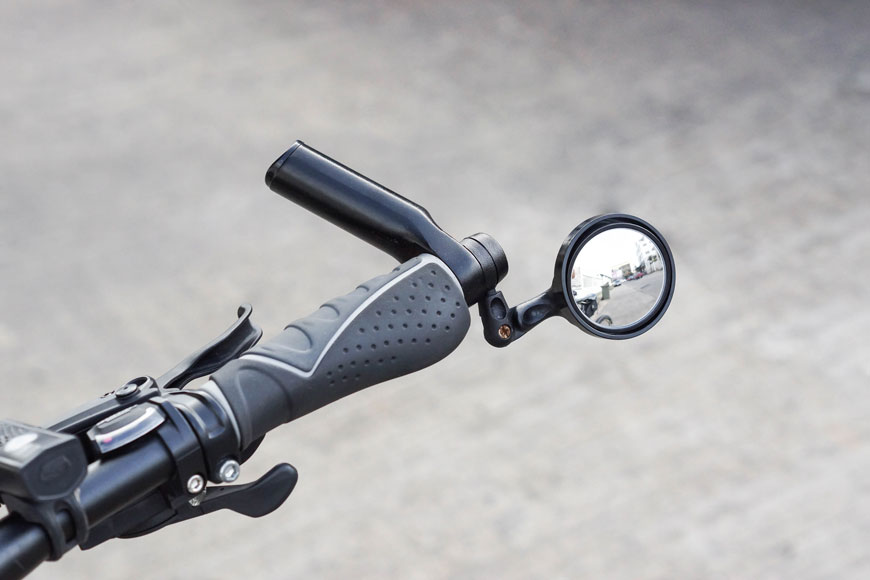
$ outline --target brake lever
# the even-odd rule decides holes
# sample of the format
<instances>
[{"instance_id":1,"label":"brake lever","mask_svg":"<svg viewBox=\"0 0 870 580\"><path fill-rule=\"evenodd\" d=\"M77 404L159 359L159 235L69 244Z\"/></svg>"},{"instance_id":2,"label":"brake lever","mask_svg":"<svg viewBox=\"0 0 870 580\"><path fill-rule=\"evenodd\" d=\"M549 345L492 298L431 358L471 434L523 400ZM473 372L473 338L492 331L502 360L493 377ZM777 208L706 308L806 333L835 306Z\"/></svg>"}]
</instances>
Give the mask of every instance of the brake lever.
<instances>
[{"instance_id":1,"label":"brake lever","mask_svg":"<svg viewBox=\"0 0 870 580\"><path fill-rule=\"evenodd\" d=\"M252 323L250 319L253 310L251 304L243 304L237 309L238 320L220 336L187 357L177 365L156 380L158 388L168 390L181 389L191 381L211 373L215 371L225 364L256 344L262 336L262 329Z\"/></svg>"},{"instance_id":2,"label":"brake lever","mask_svg":"<svg viewBox=\"0 0 870 580\"><path fill-rule=\"evenodd\" d=\"M84 433L94 425L116 413L172 390L180 390L191 381L206 375L216 370L256 344L262 335L262 330L251 321L252 308L251 304L242 304L237 311L237 320L219 336L187 357L157 380L145 376L132 379L120 387L85 405L49 426L51 430L73 434Z\"/></svg>"}]
</instances>

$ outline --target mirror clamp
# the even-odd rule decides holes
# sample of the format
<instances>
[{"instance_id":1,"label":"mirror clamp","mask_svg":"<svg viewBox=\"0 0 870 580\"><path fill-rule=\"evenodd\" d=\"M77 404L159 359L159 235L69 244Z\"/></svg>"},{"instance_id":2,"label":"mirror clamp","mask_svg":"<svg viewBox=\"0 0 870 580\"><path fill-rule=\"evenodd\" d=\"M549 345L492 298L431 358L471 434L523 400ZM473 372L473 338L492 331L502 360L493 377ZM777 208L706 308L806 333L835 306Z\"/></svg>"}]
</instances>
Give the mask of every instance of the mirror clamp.
<instances>
[{"instance_id":1,"label":"mirror clamp","mask_svg":"<svg viewBox=\"0 0 870 580\"><path fill-rule=\"evenodd\" d=\"M488 343L496 347L504 347L523 336L527 332L544 320L558 313L558 305L551 292L546 292L517 306L509 308L501 291L490 290L479 303L478 308L483 324L484 336Z\"/></svg>"}]
</instances>

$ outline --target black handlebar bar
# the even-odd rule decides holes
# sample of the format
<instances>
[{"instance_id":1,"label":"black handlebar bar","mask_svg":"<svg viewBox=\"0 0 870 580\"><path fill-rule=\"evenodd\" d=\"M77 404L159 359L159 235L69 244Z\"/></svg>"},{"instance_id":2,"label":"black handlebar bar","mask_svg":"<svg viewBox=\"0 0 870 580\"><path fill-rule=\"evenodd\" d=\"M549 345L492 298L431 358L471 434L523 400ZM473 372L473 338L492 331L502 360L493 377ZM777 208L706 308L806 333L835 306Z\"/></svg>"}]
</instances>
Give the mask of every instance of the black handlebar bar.
<instances>
[{"instance_id":1,"label":"black handlebar bar","mask_svg":"<svg viewBox=\"0 0 870 580\"><path fill-rule=\"evenodd\" d=\"M79 490L79 498L90 526L94 526L143 497L170 479L173 465L169 452L158 439L149 439L129 452L104 460L93 465ZM15 514L0 520L0 577L4 580L15 580L23 578L51 556L51 546L47 534L38 524L27 522ZM63 511L58 514L58 520L68 538L74 535L72 517Z\"/></svg>"},{"instance_id":2,"label":"black handlebar bar","mask_svg":"<svg viewBox=\"0 0 870 580\"><path fill-rule=\"evenodd\" d=\"M268 170L265 180L270 189L380 249L402 262L423 253L439 255L439 251L459 244L439 228L424 208L389 190L297 140Z\"/></svg>"},{"instance_id":3,"label":"black handlebar bar","mask_svg":"<svg viewBox=\"0 0 870 580\"><path fill-rule=\"evenodd\" d=\"M495 240L485 234L476 234L459 243L439 227L424 208L356 172L297 140L269 169L266 175L266 185L275 192L378 248L402 262L422 254L431 254L442 260L460 282L467 304L473 305L508 273L507 259Z\"/></svg>"}]
</instances>

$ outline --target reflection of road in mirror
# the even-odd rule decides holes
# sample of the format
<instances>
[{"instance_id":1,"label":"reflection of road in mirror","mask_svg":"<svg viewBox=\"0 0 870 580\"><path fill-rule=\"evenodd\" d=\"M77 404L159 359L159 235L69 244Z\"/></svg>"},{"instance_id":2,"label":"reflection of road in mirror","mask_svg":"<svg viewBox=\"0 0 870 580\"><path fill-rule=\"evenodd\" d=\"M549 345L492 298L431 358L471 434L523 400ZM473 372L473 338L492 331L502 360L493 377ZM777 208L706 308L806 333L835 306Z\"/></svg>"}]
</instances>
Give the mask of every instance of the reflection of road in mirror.
<instances>
[{"instance_id":1,"label":"reflection of road in mirror","mask_svg":"<svg viewBox=\"0 0 870 580\"><path fill-rule=\"evenodd\" d=\"M621 286L610 288L610 297L606 300L601 300L597 315L607 315L612 318L614 326L627 326L644 317L655 305L661 293L663 282L663 271L659 270L638 279L625 281Z\"/></svg>"}]
</instances>

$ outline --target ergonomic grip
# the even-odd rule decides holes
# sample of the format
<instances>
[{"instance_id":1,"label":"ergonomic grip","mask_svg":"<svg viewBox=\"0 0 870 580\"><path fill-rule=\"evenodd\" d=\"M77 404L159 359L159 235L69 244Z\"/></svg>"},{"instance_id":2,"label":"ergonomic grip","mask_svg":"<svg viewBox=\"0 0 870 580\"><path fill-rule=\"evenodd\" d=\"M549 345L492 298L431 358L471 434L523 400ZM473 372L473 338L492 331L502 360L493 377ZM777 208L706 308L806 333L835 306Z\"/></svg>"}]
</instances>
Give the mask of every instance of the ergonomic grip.
<instances>
[{"instance_id":1,"label":"ergonomic grip","mask_svg":"<svg viewBox=\"0 0 870 580\"><path fill-rule=\"evenodd\" d=\"M280 335L248 351L213 374L211 378L225 396L235 415L243 449L269 430L369 386L422 369L444 358L461 343L470 325L470 314L461 288L453 274L438 258L426 254L411 259L389 273L366 282L347 295L329 301L309 316L290 324Z\"/></svg>"}]
</instances>

